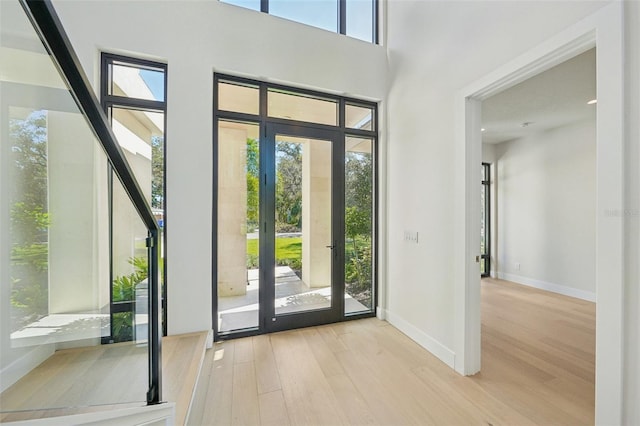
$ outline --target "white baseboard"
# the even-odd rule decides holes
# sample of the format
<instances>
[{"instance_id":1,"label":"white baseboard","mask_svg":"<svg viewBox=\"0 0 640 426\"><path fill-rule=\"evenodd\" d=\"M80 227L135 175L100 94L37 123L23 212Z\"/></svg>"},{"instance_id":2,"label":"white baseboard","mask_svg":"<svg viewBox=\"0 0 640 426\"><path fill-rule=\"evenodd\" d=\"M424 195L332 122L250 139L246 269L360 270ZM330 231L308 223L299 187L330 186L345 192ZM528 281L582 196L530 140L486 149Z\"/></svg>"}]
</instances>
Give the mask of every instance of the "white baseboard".
<instances>
[{"instance_id":1,"label":"white baseboard","mask_svg":"<svg viewBox=\"0 0 640 426\"><path fill-rule=\"evenodd\" d=\"M596 302L596 293L577 289L570 287L538 280L509 273L499 272L498 274L498 278L535 288L544 290L592 302Z\"/></svg>"},{"instance_id":2,"label":"white baseboard","mask_svg":"<svg viewBox=\"0 0 640 426\"><path fill-rule=\"evenodd\" d=\"M0 392L4 391L19 380L24 376L51 356L55 351L55 344L45 344L36 346L21 357L11 363L0 371Z\"/></svg>"},{"instance_id":3,"label":"white baseboard","mask_svg":"<svg viewBox=\"0 0 640 426\"><path fill-rule=\"evenodd\" d=\"M384 316L388 322L435 356L447 365L453 369L455 366L455 353L437 340L417 328L399 316L388 310L384 310Z\"/></svg>"},{"instance_id":4,"label":"white baseboard","mask_svg":"<svg viewBox=\"0 0 640 426\"><path fill-rule=\"evenodd\" d=\"M213 331L211 328L208 332L206 342L206 349L210 349L213 347L214 335Z\"/></svg>"}]
</instances>

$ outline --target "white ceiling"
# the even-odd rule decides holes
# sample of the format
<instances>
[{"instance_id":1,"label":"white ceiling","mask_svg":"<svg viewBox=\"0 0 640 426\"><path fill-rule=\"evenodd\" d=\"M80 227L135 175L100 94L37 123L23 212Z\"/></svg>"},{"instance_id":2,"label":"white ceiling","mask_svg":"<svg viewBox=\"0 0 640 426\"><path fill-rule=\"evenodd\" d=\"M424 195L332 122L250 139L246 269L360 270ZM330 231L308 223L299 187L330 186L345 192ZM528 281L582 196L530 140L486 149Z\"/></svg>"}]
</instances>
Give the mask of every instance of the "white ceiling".
<instances>
[{"instance_id":1,"label":"white ceiling","mask_svg":"<svg viewBox=\"0 0 640 426\"><path fill-rule=\"evenodd\" d=\"M595 119L596 105L588 105L587 102L596 98L596 50L592 49L561 64L491 97L482 102L482 126L485 130L482 134L482 142L494 144L520 138L532 133L560 127L573 123L590 119ZM523 127L523 123L531 124Z\"/></svg>"}]
</instances>

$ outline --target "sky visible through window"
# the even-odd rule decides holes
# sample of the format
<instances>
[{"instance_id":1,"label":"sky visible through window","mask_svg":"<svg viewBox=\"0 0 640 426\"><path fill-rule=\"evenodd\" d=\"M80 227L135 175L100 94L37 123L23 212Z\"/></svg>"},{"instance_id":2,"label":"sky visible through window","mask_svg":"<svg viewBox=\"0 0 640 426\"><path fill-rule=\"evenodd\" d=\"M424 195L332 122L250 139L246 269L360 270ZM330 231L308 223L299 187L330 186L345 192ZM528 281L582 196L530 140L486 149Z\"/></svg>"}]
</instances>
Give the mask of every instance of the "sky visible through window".
<instances>
[{"instance_id":1,"label":"sky visible through window","mask_svg":"<svg viewBox=\"0 0 640 426\"><path fill-rule=\"evenodd\" d=\"M269 14L334 32L338 32L338 0L269 0ZM373 42L373 0L347 0L346 32L348 36L369 42ZM223 2L254 10L260 11L260 0L222 0Z\"/></svg>"},{"instance_id":2,"label":"sky visible through window","mask_svg":"<svg viewBox=\"0 0 640 426\"><path fill-rule=\"evenodd\" d=\"M327 30L337 32L337 0L269 0L269 13L275 16L279 16L284 18L303 23Z\"/></svg>"},{"instance_id":3,"label":"sky visible through window","mask_svg":"<svg viewBox=\"0 0 640 426\"><path fill-rule=\"evenodd\" d=\"M165 97L164 90L164 82L165 76L163 72L148 70L144 69L140 69L138 73L152 93L155 100L164 101Z\"/></svg>"}]
</instances>

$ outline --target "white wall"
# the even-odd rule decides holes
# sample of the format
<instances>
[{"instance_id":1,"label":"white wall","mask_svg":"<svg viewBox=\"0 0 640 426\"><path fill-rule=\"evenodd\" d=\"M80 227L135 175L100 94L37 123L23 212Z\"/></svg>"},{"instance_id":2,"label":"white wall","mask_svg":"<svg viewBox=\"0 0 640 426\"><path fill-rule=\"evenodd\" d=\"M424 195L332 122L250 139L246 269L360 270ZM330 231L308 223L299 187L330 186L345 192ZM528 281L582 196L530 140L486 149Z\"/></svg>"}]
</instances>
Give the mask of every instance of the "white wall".
<instances>
[{"instance_id":1,"label":"white wall","mask_svg":"<svg viewBox=\"0 0 640 426\"><path fill-rule=\"evenodd\" d=\"M638 118L640 114L640 2L630 1L625 3L626 53L627 66L625 83L627 96L625 105L626 117L626 139L627 149L625 153L626 185L626 207L625 223L626 231L625 254L625 278L626 282L625 295L626 306L625 325L625 337L626 346L624 367L625 373L623 422L628 425L640 425L640 353L640 205L640 122Z\"/></svg>"},{"instance_id":2,"label":"white wall","mask_svg":"<svg viewBox=\"0 0 640 426\"><path fill-rule=\"evenodd\" d=\"M454 100L461 89L483 77L601 7L603 2L486 2L390 1L388 7L387 41L390 61L390 90L388 100L388 178L389 192L388 307L394 322L423 341L435 342L430 349L454 348L460 337L453 334L452 327L455 317L452 247L451 238L455 233L452 213L461 206L454 205L453 170L455 127ZM626 323L626 385L624 398L627 423L639 423L637 404L638 396L638 258L637 227L633 233L625 233L634 251L627 251L623 260L627 266L627 292L634 296L627 302ZM633 84L634 91L627 101L627 126L634 129L633 135L627 134L627 143L635 148L633 158L625 157L630 168L638 169L637 133L638 23L637 2L624 2L633 15L627 18L627 77ZM638 177L628 170L626 181L627 201L638 205ZM416 228L425 236L417 246L402 242L402 229ZM626 215L627 222L638 221L636 216ZM415 190L415 182L421 182L420 192Z\"/></svg>"},{"instance_id":3,"label":"white wall","mask_svg":"<svg viewBox=\"0 0 640 426\"><path fill-rule=\"evenodd\" d=\"M482 162L491 164L495 163L496 159L496 145L494 144L483 143L482 146Z\"/></svg>"},{"instance_id":4,"label":"white wall","mask_svg":"<svg viewBox=\"0 0 640 426\"><path fill-rule=\"evenodd\" d=\"M468 2L392 0L387 4L387 18L383 25L389 50L217 2L84 2L53 0L83 65L97 86L99 49L169 61L167 178L169 282L169 332L174 333L208 329L211 325L211 107L212 73L214 69L374 99L384 99L388 77L388 102L381 107L382 118L387 120L380 133L388 142L382 180L389 190L383 211L388 232L381 237L389 241L382 260L389 286L382 301L392 322L445 359L454 346L453 254L454 170L454 104L455 92L603 6L605 2L472 1ZM640 415L634 405L638 398L638 251L637 216L628 216L627 223L636 227L634 234L627 233L627 292L635 297L627 298L626 412L628 424L640 423ZM638 96L639 11L637 3L628 2L628 80ZM637 173L639 165L637 121L629 120L627 140L635 155L627 158L627 200L637 207L640 196ZM628 97L628 117L639 117L637 95ZM420 231L419 244L402 241L406 229Z\"/></svg>"},{"instance_id":5,"label":"white wall","mask_svg":"<svg viewBox=\"0 0 640 426\"><path fill-rule=\"evenodd\" d=\"M131 2L54 0L54 4L84 68L98 91L99 51L103 50L166 61L168 65L167 158L167 208L168 332L172 334L211 329L212 211L212 95L214 70L376 100L384 98L386 88L386 52L384 48L336 34L215 1L157 1Z\"/></svg>"},{"instance_id":6,"label":"white wall","mask_svg":"<svg viewBox=\"0 0 640 426\"><path fill-rule=\"evenodd\" d=\"M543 132L539 132L523 138L495 145L497 193L497 255L495 269L498 273L498 277L588 300L595 301L596 175L596 133L594 108L591 120Z\"/></svg>"},{"instance_id":7,"label":"white wall","mask_svg":"<svg viewBox=\"0 0 640 426\"><path fill-rule=\"evenodd\" d=\"M390 87L388 98L388 240L388 309L394 323L414 328L412 336L432 342L431 349L446 352L454 349L454 313L453 258L454 212L459 206L454 205L454 102L457 91L601 7L603 2L483 2L405 1L392 1L388 3L387 44L389 49ZM406 228L420 231L421 238L419 245L404 243L402 236Z\"/></svg>"},{"instance_id":8,"label":"white wall","mask_svg":"<svg viewBox=\"0 0 640 426\"><path fill-rule=\"evenodd\" d=\"M48 240L49 250L49 314L61 314L81 312L97 312L110 301L104 298L104 287L102 292L98 285L102 281L95 274L97 265L94 264L96 244L94 236L94 225L100 214L95 208L98 200L95 164L97 147L92 142L95 138L88 127L83 116L78 113L49 111L47 123L48 205L51 221ZM109 243L105 241L102 245L103 249ZM98 329L96 337L100 337Z\"/></svg>"}]
</instances>

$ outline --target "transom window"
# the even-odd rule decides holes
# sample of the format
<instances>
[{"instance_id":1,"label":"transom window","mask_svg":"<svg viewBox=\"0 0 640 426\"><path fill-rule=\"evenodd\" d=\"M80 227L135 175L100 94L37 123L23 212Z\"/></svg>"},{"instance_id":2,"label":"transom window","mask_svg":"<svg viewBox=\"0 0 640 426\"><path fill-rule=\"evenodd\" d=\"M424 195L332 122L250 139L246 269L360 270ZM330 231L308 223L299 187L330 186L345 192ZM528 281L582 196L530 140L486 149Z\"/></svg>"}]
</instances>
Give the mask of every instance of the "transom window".
<instances>
[{"instance_id":1,"label":"transom window","mask_svg":"<svg viewBox=\"0 0 640 426\"><path fill-rule=\"evenodd\" d=\"M266 13L341 34L372 43L377 43L377 18L378 14L377 10L378 0L219 0L223 2Z\"/></svg>"}]
</instances>

